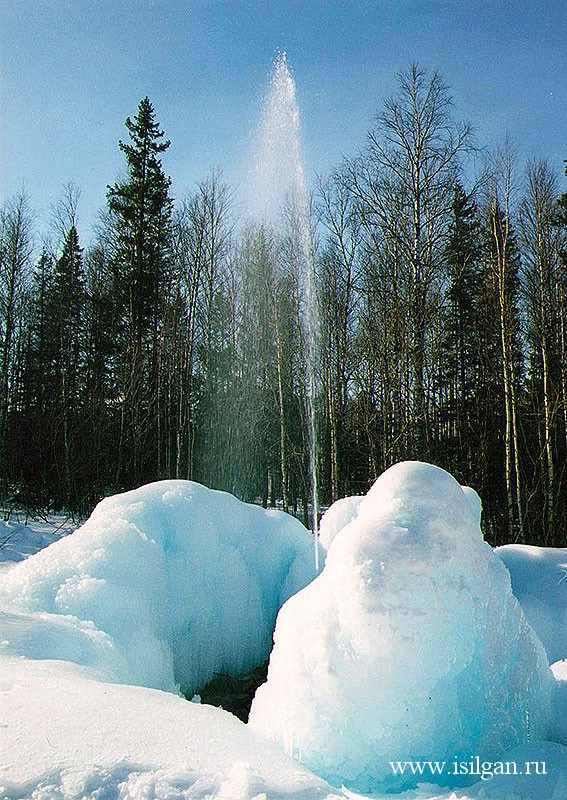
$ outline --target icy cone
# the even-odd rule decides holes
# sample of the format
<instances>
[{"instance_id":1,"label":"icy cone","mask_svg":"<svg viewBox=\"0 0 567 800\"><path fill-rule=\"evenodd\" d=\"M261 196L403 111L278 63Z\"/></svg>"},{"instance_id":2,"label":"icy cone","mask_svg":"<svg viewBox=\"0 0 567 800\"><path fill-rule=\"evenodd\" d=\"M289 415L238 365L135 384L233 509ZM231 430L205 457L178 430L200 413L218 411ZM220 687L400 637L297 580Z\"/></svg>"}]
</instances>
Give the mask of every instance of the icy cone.
<instances>
[{"instance_id":1,"label":"icy cone","mask_svg":"<svg viewBox=\"0 0 567 800\"><path fill-rule=\"evenodd\" d=\"M250 724L330 782L363 791L394 790L433 780L450 785L462 782L464 776L448 774L454 763L477 757L493 760L515 745L544 736L548 713L550 674L542 645L524 619L521 608L511 592L509 572L482 537L477 512L457 482L445 471L426 464L411 462L395 465L381 476L362 501L354 518L332 540L324 569L315 581L285 603L278 617L267 683L260 687L252 706ZM443 776L394 776L390 761L447 761Z\"/></svg>"}]
</instances>

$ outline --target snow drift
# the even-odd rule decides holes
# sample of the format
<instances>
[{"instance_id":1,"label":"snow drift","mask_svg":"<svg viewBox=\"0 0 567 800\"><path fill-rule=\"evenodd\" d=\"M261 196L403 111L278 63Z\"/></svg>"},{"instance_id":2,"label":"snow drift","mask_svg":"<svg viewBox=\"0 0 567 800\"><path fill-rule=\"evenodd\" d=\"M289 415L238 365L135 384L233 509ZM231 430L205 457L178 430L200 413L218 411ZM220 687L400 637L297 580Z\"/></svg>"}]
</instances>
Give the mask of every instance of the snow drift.
<instances>
[{"instance_id":1,"label":"snow drift","mask_svg":"<svg viewBox=\"0 0 567 800\"><path fill-rule=\"evenodd\" d=\"M311 537L299 522L287 515L240 502L231 495L185 481L163 481L103 500L79 530L13 567L1 579L0 592L2 636L6 652L35 659L61 659L94 668L103 680L134 684L193 695L217 673L239 675L263 663L269 656L275 619L281 604L314 577Z\"/></svg>"},{"instance_id":2,"label":"snow drift","mask_svg":"<svg viewBox=\"0 0 567 800\"><path fill-rule=\"evenodd\" d=\"M142 687L105 683L92 679L87 669L70 663L5 658L2 663L2 757L0 767L0 796L5 800L151 800L245 800L267 798L274 800L340 800L324 782L297 764L230 714L217 708L192 703L171 694Z\"/></svg>"},{"instance_id":3,"label":"snow drift","mask_svg":"<svg viewBox=\"0 0 567 800\"><path fill-rule=\"evenodd\" d=\"M535 631L545 647L550 663L567 658L567 549L538 547L525 545L508 545L496 548L495 552L501 558L511 574L512 590L522 605L526 618Z\"/></svg>"},{"instance_id":4,"label":"snow drift","mask_svg":"<svg viewBox=\"0 0 567 800\"><path fill-rule=\"evenodd\" d=\"M416 778L393 777L390 761L465 760L473 755L494 760L505 751L532 739L545 738L552 679L543 647L527 623L510 586L510 576L502 562L483 540L479 527L477 499L440 468L409 461L385 472L361 501L344 505L340 515L352 520L332 538L323 573L283 606L278 617L267 682L258 690L252 706L250 724L331 783L360 791L399 790L416 784Z\"/></svg>"}]
</instances>

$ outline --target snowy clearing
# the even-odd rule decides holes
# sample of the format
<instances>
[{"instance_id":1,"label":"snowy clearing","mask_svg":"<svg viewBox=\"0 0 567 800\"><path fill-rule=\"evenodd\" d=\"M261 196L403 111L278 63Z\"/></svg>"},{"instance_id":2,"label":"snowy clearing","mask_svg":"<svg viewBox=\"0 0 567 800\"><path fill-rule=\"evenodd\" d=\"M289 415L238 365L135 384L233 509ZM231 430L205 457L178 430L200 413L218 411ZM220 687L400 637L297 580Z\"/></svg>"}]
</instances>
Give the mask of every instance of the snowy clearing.
<instances>
[{"instance_id":1,"label":"snowy clearing","mask_svg":"<svg viewBox=\"0 0 567 800\"><path fill-rule=\"evenodd\" d=\"M527 619L544 645L551 663L567 656L567 549L545 548L522 545L507 545L494 550L504 562L511 575L513 592L520 601Z\"/></svg>"},{"instance_id":2,"label":"snowy clearing","mask_svg":"<svg viewBox=\"0 0 567 800\"><path fill-rule=\"evenodd\" d=\"M180 683L187 694L219 669L238 673L266 656L277 609L290 597L277 621L300 629L313 667L302 672L304 653L287 651L286 662L298 664L299 676L278 679L280 703L298 702L308 736L321 729L342 763L369 744L372 721L383 725L383 714L396 721L396 691L405 691L417 712L405 739L399 725L388 730L402 744L391 759L418 760L409 745L430 732L438 746L458 723L464 736L480 730L477 680L491 691L488 733L515 678L535 712L526 732L522 715L508 705L505 714L518 735L489 760L509 761L525 772L526 761L545 765L546 774L485 774L467 787L445 789L426 774L401 793L364 796L427 800L562 800L567 796L567 661L556 661L551 678L542 649L527 627L517 604L506 592L507 572L475 533L475 507L441 475L425 468L417 485L408 467L374 486L368 496L327 511L329 562L314 583L312 539L298 522L282 514L248 506L223 493L179 481L158 483L103 501L81 529L0 573L1 627L2 752L0 797L42 800L175 800L332 800L363 797L337 783L331 786L258 732L221 709L189 702L179 695ZM513 560L502 547L515 591L527 608L541 598L531 624L560 648L567 582L556 584L565 552L516 547ZM453 665L453 682L445 682L446 695L437 690L435 715L419 717L420 692L443 671L447 658ZM367 647L369 662L351 658L357 647L376 644L376 619L388 603L391 628L388 646L377 652ZM469 661L471 704L459 698L459 659L481 641L486 657ZM536 668L539 684L520 670L514 673L507 659ZM385 525L387 517L416 535L413 543ZM422 664L411 663L410 635L426 656ZM537 706L541 701L547 732L537 734ZM500 602L501 624L491 627L489 611ZM287 649L278 632L274 665ZM340 614L336 600L356 587ZM335 659L331 693L325 669ZM545 685L551 691L551 711L545 712ZM440 746L430 759L452 758ZM299 734L288 728L295 756ZM373 684L370 669L383 659ZM273 724L283 712L273 705ZM350 726L339 736L341 718ZM311 630L317 613L319 629Z\"/></svg>"},{"instance_id":3,"label":"snowy clearing","mask_svg":"<svg viewBox=\"0 0 567 800\"><path fill-rule=\"evenodd\" d=\"M63 537L74 531L80 525L65 514L50 514L48 518L35 518L27 519L25 514L17 514L6 521L0 521L0 565L21 561Z\"/></svg>"}]
</instances>

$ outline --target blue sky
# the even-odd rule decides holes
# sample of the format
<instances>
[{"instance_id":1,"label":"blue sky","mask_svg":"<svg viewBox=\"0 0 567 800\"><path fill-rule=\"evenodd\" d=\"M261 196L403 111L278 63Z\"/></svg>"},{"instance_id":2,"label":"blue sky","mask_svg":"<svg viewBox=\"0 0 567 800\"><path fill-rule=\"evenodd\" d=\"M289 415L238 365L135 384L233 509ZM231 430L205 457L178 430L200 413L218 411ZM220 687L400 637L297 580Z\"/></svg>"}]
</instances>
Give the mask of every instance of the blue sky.
<instances>
[{"instance_id":1,"label":"blue sky","mask_svg":"<svg viewBox=\"0 0 567 800\"><path fill-rule=\"evenodd\" d=\"M472 122L480 145L493 145L508 131L517 145L521 159L545 155L563 176L563 160L567 155L567 3L562 0L505 2L489 0L216 0L0 0L0 202L24 186L37 210L40 224L48 222L50 208L66 182L74 181L82 190L79 212L81 236L87 244L98 209L104 207L106 185L115 182L124 163L116 141L126 137L124 118L135 113L139 99L148 94L172 146L164 157L164 167L173 180L174 196L186 194L216 166L230 183L243 181L271 65L278 50L286 50L297 85L308 174L325 173L359 148L383 99L395 90L395 74L413 61L441 73L453 92L456 117Z\"/></svg>"}]
</instances>

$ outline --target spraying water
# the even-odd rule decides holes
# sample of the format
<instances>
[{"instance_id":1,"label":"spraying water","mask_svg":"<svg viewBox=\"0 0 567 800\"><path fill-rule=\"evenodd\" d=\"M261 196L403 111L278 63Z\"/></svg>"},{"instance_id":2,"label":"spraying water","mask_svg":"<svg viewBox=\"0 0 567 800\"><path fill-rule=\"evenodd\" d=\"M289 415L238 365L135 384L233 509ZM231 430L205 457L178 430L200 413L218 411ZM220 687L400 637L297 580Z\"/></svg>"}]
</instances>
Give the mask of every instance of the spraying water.
<instances>
[{"instance_id":1,"label":"spraying water","mask_svg":"<svg viewBox=\"0 0 567 800\"><path fill-rule=\"evenodd\" d=\"M262 220L276 223L285 203L292 203L296 225L297 252L302 303L301 323L306 359L306 401L311 487L312 519L315 547L315 566L319 570L318 537L317 443L315 420L316 366L317 362L318 318L316 295L314 248L309 199L302 157L299 108L297 103L295 82L288 68L286 54L282 53L276 60L262 115L255 172L254 210Z\"/></svg>"}]
</instances>

